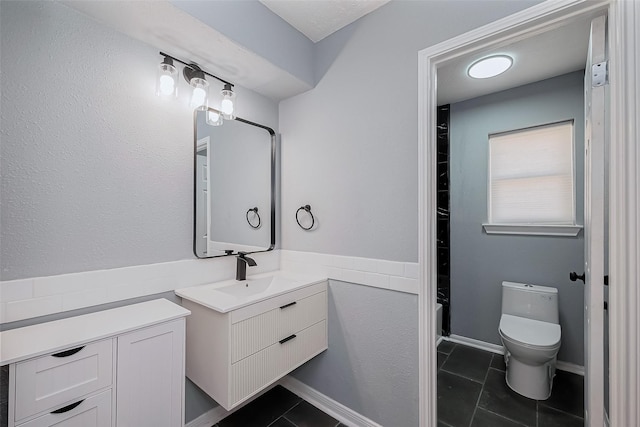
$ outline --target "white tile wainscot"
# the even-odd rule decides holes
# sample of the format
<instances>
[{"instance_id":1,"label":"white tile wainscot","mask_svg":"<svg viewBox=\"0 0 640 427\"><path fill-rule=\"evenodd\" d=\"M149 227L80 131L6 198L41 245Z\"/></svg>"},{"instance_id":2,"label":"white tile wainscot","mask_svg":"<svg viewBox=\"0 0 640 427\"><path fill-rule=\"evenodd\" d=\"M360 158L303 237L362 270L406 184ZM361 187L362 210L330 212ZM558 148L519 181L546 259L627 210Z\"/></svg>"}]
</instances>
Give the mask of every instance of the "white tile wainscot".
<instances>
[{"instance_id":1,"label":"white tile wainscot","mask_svg":"<svg viewBox=\"0 0 640 427\"><path fill-rule=\"evenodd\" d=\"M180 427L184 425L185 331L185 317L189 315L189 311L164 299L156 300L0 332L0 365L9 365L9 382L8 427L44 427L56 425L80 425L88 427L102 427L142 425L166 425Z\"/></svg>"},{"instance_id":2,"label":"white tile wainscot","mask_svg":"<svg viewBox=\"0 0 640 427\"><path fill-rule=\"evenodd\" d=\"M0 323L5 323L154 294L230 279L235 276L235 257L201 260L193 259L162 263L23 279L0 282ZM253 255L259 265L248 270L250 275L280 270L322 275L331 279L414 294L418 294L418 264L414 263L286 250L276 250Z\"/></svg>"},{"instance_id":3,"label":"white tile wainscot","mask_svg":"<svg viewBox=\"0 0 640 427\"><path fill-rule=\"evenodd\" d=\"M418 275L418 263L401 262L367 258L331 255L318 253L280 250L280 266L282 270L301 273L322 275L331 279L391 290L414 294L418 294L419 290Z\"/></svg>"},{"instance_id":4,"label":"white tile wainscot","mask_svg":"<svg viewBox=\"0 0 640 427\"><path fill-rule=\"evenodd\" d=\"M235 276L235 257L209 259L191 259L162 263L57 275L0 282L0 323L6 323L139 297L171 291L180 288L200 285L230 279ZM259 265L250 269L250 275L278 270L280 266L280 256L278 250L251 255Z\"/></svg>"}]
</instances>

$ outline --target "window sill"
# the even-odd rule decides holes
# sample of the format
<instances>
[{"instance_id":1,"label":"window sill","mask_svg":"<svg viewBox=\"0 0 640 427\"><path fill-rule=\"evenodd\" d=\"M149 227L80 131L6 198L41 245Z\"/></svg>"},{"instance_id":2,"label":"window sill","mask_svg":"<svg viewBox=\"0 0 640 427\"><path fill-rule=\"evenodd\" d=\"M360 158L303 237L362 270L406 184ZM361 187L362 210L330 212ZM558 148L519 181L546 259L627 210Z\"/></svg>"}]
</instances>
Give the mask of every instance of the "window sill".
<instances>
[{"instance_id":1,"label":"window sill","mask_svg":"<svg viewBox=\"0 0 640 427\"><path fill-rule=\"evenodd\" d=\"M487 234L527 235L561 236L574 237L582 230L583 226L579 225L544 225L540 224L532 225L506 224L481 224Z\"/></svg>"}]
</instances>

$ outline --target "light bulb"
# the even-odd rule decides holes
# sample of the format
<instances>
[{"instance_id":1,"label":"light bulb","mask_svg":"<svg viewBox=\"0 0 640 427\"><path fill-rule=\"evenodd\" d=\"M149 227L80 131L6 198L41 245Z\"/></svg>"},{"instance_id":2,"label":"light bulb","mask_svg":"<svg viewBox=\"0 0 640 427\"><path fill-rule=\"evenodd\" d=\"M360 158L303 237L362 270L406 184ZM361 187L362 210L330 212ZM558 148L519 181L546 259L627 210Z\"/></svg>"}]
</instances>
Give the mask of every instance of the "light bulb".
<instances>
[{"instance_id":1,"label":"light bulb","mask_svg":"<svg viewBox=\"0 0 640 427\"><path fill-rule=\"evenodd\" d=\"M171 76L167 75L164 75L160 76L160 93L163 95L169 95L173 93L175 88L175 81Z\"/></svg>"},{"instance_id":2,"label":"light bulb","mask_svg":"<svg viewBox=\"0 0 640 427\"><path fill-rule=\"evenodd\" d=\"M223 124L223 121L222 114L215 110L208 110L207 112L206 119L206 123L211 126L219 126Z\"/></svg>"},{"instance_id":3,"label":"light bulb","mask_svg":"<svg viewBox=\"0 0 640 427\"><path fill-rule=\"evenodd\" d=\"M176 82L177 76L177 71L173 64L173 60L166 56L158 68L158 74L156 92L157 96L177 96L177 86Z\"/></svg>"},{"instance_id":4,"label":"light bulb","mask_svg":"<svg viewBox=\"0 0 640 427\"><path fill-rule=\"evenodd\" d=\"M201 110L206 110L208 105L207 94L208 82L201 78L191 78L190 85L194 87L192 95L190 104L191 108Z\"/></svg>"},{"instance_id":5,"label":"light bulb","mask_svg":"<svg viewBox=\"0 0 640 427\"><path fill-rule=\"evenodd\" d=\"M226 115L232 115L233 113L234 108L233 101L229 99L223 99L221 103L221 108L222 112Z\"/></svg>"},{"instance_id":6,"label":"light bulb","mask_svg":"<svg viewBox=\"0 0 640 427\"><path fill-rule=\"evenodd\" d=\"M223 98L221 102L221 110L223 114L225 119L230 120L235 119L235 99L236 95L233 91L230 84L225 84L221 94Z\"/></svg>"}]
</instances>

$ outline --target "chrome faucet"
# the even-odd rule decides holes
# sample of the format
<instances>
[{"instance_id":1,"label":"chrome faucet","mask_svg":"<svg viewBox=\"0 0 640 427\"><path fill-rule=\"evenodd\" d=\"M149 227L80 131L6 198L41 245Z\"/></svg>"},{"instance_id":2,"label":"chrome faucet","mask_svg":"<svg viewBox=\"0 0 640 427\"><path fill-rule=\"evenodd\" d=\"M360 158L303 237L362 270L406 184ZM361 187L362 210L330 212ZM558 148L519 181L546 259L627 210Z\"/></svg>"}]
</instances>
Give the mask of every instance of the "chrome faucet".
<instances>
[{"instance_id":1,"label":"chrome faucet","mask_svg":"<svg viewBox=\"0 0 640 427\"><path fill-rule=\"evenodd\" d=\"M237 258L236 279L238 281L246 280L246 271L247 265L252 266L258 266L255 260L247 256L246 257L247 253L243 252L238 252Z\"/></svg>"}]
</instances>

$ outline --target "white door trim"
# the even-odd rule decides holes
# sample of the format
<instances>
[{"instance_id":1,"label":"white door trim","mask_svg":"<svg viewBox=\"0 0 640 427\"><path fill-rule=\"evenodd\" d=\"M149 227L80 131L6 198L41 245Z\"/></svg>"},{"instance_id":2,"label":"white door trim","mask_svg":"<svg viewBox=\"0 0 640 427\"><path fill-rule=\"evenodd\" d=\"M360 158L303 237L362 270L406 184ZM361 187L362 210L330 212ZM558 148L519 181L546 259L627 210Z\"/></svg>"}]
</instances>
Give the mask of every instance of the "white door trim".
<instances>
[{"instance_id":1,"label":"white door trim","mask_svg":"<svg viewBox=\"0 0 640 427\"><path fill-rule=\"evenodd\" d=\"M609 187L609 231L610 235L609 274L610 400L609 417L611 426L640 426L640 406L637 399L640 394L640 279L640 203L638 182L640 178L640 152L637 147L640 140L640 86L638 79L640 72L640 3L636 1L615 1L609 11L610 63L611 125Z\"/></svg>"},{"instance_id":2,"label":"white door trim","mask_svg":"<svg viewBox=\"0 0 640 427\"><path fill-rule=\"evenodd\" d=\"M436 272L436 173L434 169L436 153L436 72L438 65L478 49L531 36L559 26L579 16L588 16L598 11L608 11L611 42L610 63L611 124L610 203L610 341L611 369L610 373L611 395L610 418L612 426L640 425L640 410L637 399L640 389L640 324L639 258L640 252L640 199L638 195L640 153L636 145L640 138L640 121L637 115L640 108L640 84L635 80L640 73L640 2L620 0L602 1L559 0L545 2L419 52L418 63L419 243L419 264L420 278L419 301L419 359L420 427L437 425L436 356L436 308L437 291Z\"/></svg>"}]
</instances>

